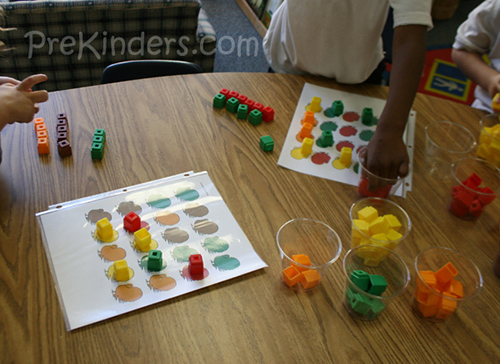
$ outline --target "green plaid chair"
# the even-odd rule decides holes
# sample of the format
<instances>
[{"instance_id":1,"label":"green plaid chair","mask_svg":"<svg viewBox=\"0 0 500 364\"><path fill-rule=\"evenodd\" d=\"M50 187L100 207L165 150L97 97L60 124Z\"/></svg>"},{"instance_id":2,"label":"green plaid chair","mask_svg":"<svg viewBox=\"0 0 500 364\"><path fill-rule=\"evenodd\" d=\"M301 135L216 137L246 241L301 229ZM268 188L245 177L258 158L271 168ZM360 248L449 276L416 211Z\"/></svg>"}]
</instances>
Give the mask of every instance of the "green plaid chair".
<instances>
[{"instance_id":1,"label":"green plaid chair","mask_svg":"<svg viewBox=\"0 0 500 364\"><path fill-rule=\"evenodd\" d=\"M216 36L198 0L56 0L50 1L41 0L1 3L4 10L4 28L14 28L13 30L1 32L0 36L9 49L0 56L0 75L13 77L21 80L31 74L46 73L49 79L40 87L52 91L99 84L102 72L108 65L121 61L143 59L168 59L189 61L200 65L204 72L213 72L216 46Z\"/></svg>"}]
</instances>

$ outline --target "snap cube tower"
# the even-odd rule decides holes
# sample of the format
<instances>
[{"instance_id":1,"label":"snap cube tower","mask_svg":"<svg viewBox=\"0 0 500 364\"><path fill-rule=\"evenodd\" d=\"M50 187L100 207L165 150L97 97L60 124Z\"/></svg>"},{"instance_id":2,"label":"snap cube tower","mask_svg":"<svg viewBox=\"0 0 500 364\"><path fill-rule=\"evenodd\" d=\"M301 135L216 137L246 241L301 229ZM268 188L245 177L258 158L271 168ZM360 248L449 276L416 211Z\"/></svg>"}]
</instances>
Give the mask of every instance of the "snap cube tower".
<instances>
[{"instance_id":1,"label":"snap cube tower","mask_svg":"<svg viewBox=\"0 0 500 364\"><path fill-rule=\"evenodd\" d=\"M106 140L106 134L104 130L105 129L95 129L93 137L92 145L91 150L91 155L92 159L95 159L102 160L104 155L104 151Z\"/></svg>"},{"instance_id":2,"label":"snap cube tower","mask_svg":"<svg viewBox=\"0 0 500 364\"><path fill-rule=\"evenodd\" d=\"M69 125L66 113L61 113L57 115L57 122L56 126L57 136L57 141L58 153L62 158L67 157L72 155L72 150L71 145L69 139Z\"/></svg>"},{"instance_id":3,"label":"snap cube tower","mask_svg":"<svg viewBox=\"0 0 500 364\"><path fill-rule=\"evenodd\" d=\"M49 141L48 134L45 122L43 118L36 118L34 121L34 125L37 138L37 146L38 154L41 155L45 155L50 153L50 146Z\"/></svg>"}]
</instances>

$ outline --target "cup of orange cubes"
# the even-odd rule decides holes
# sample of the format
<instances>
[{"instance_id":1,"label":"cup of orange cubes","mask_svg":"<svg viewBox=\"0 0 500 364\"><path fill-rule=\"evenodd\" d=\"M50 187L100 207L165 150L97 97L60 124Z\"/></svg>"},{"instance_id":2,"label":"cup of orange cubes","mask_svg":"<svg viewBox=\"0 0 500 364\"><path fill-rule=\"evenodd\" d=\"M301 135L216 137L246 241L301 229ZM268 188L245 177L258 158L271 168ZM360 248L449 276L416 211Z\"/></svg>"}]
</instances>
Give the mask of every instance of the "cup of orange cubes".
<instances>
[{"instance_id":1,"label":"cup of orange cubes","mask_svg":"<svg viewBox=\"0 0 500 364\"><path fill-rule=\"evenodd\" d=\"M325 275L328 269L338 258L342 249L341 241L337 233L329 226L323 222L317 220L305 218L297 218L284 223L277 233L276 240L282 262L281 276L285 284L289 287L297 291L309 291L317 287Z\"/></svg>"},{"instance_id":2,"label":"cup of orange cubes","mask_svg":"<svg viewBox=\"0 0 500 364\"><path fill-rule=\"evenodd\" d=\"M357 201L350 207L350 217L352 226L351 241L351 248L366 245L371 245L383 247L392 250L400 243L408 237L412 227L411 221L408 215L404 209L394 202L389 200L375 197L367 197ZM383 255L378 254L374 254L366 259L372 259L371 265L375 265L383 259Z\"/></svg>"},{"instance_id":3,"label":"cup of orange cubes","mask_svg":"<svg viewBox=\"0 0 500 364\"><path fill-rule=\"evenodd\" d=\"M416 283L412 298L412 307L418 316L432 322L442 322L451 317L462 303L478 295L482 289L483 283L482 275L477 267L469 258L453 249L444 247L431 247L420 252L415 259Z\"/></svg>"}]
</instances>

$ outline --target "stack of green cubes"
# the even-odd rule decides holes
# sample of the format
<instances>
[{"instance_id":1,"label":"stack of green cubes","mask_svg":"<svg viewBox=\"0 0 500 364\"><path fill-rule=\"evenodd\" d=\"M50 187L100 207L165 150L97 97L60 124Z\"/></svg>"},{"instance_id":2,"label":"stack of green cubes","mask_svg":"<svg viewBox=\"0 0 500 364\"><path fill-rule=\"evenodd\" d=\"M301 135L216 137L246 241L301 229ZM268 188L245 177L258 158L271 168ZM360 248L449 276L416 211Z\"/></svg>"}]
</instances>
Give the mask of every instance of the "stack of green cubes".
<instances>
[{"instance_id":1,"label":"stack of green cubes","mask_svg":"<svg viewBox=\"0 0 500 364\"><path fill-rule=\"evenodd\" d=\"M93 138L91 152L92 159L97 159L102 160L104 155L104 150L106 139L106 134L104 130L102 129L96 129L94 133Z\"/></svg>"}]
</instances>

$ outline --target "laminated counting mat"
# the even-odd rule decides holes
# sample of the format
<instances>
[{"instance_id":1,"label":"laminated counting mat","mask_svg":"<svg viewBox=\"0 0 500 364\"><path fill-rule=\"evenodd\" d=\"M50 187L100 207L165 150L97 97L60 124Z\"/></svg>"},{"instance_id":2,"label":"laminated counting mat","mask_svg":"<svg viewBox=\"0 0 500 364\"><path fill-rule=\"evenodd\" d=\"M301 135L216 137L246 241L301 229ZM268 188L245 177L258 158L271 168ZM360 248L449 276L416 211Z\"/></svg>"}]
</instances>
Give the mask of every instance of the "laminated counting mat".
<instances>
[{"instance_id":1,"label":"laminated counting mat","mask_svg":"<svg viewBox=\"0 0 500 364\"><path fill-rule=\"evenodd\" d=\"M385 100L334 90L305 83L284 144L278 161L279 165L295 171L352 185L358 185L358 171L359 165L356 153L360 147L367 145L374 133L379 117L385 105ZM410 161L410 171L396 195L405 197L407 191L411 191L414 132L416 113L411 111L403 138L407 148ZM350 155L341 154L343 148L352 150Z\"/></svg>"},{"instance_id":2,"label":"laminated counting mat","mask_svg":"<svg viewBox=\"0 0 500 364\"><path fill-rule=\"evenodd\" d=\"M40 228L68 330L74 329L103 320L224 281L263 268L267 266L256 253L206 172L188 173L174 176L83 199L52 206L47 211L37 214ZM130 229L133 221L140 224L140 229L133 233L124 228ZM143 236L149 236L148 244L143 246ZM108 236L101 233L106 229L110 229ZM191 264L196 264L197 274Z\"/></svg>"}]
</instances>

